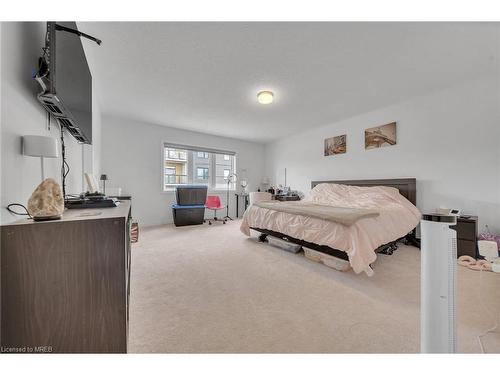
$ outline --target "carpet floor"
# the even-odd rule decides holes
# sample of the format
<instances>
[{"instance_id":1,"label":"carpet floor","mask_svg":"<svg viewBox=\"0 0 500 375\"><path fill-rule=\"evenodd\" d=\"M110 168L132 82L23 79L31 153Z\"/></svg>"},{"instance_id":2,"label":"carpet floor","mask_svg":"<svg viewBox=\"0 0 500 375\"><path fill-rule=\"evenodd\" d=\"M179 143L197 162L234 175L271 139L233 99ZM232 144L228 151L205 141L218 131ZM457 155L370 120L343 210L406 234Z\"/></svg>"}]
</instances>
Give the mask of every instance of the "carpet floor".
<instances>
[{"instance_id":1,"label":"carpet floor","mask_svg":"<svg viewBox=\"0 0 500 375\"><path fill-rule=\"evenodd\" d=\"M145 228L141 230L139 242L132 247L132 257L129 352L136 353L315 353L410 353L419 351L419 302L420 252L416 248L402 245L392 256L380 255L374 265L375 275L370 278L363 274L357 275L352 272L340 272L309 260L301 254L292 254L246 237L239 230L239 220L223 225L179 227L168 225ZM500 311L500 274L481 273L458 267L458 347L460 352L480 352L476 336L492 326ZM483 338L486 352L500 352L500 334L492 333Z\"/></svg>"}]
</instances>

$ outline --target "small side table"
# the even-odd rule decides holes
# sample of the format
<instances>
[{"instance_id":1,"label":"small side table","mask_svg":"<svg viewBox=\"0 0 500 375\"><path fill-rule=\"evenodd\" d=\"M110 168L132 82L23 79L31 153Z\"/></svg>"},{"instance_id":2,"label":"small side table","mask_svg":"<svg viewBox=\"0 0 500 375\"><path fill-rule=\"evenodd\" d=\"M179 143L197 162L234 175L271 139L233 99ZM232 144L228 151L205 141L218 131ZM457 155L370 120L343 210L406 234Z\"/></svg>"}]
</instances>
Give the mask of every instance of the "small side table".
<instances>
[{"instance_id":1,"label":"small side table","mask_svg":"<svg viewBox=\"0 0 500 375\"><path fill-rule=\"evenodd\" d=\"M249 201L249 194L235 193L236 201L236 218L240 217L239 216L239 198L242 197L244 198L244 209L245 211L248 207Z\"/></svg>"}]
</instances>

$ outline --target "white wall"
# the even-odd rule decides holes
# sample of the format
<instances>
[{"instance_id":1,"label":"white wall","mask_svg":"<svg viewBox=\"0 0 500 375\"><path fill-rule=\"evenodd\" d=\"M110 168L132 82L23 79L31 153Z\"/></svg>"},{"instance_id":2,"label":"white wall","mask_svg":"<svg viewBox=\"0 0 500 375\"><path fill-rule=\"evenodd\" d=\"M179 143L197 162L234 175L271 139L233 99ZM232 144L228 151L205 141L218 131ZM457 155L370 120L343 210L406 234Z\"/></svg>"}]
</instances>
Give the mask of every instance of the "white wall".
<instances>
[{"instance_id":1,"label":"white wall","mask_svg":"<svg viewBox=\"0 0 500 375\"><path fill-rule=\"evenodd\" d=\"M237 152L237 174L246 169L249 190L255 190L262 179L264 146L260 144L177 129L151 124L142 123L127 119L103 116L102 129L102 173L106 173L109 179L107 186L123 188L122 194L132 194L132 211L134 218L138 219L141 225L152 225L168 223L172 222L171 204L175 202L175 193L162 191L162 143L166 142L222 149ZM231 215L235 215L235 199L233 191L230 196ZM226 191L218 192L225 205Z\"/></svg>"},{"instance_id":2,"label":"white wall","mask_svg":"<svg viewBox=\"0 0 500 375\"><path fill-rule=\"evenodd\" d=\"M31 194L41 180L39 158L22 156L21 137L25 135L44 135L59 138L60 131L54 120L49 131L47 127L46 113L36 98L39 88L38 84L32 79L32 75L37 66L38 57L42 54L41 48L44 44L46 24L42 22L16 23L3 22L1 36L1 194L1 223L5 223L18 220L19 216L12 215L4 208L10 203L21 203L26 205ZM66 133L67 159L71 169L67 179L67 193L80 193L82 189L82 170L84 166L83 146L78 144L72 137ZM52 177L60 181L61 158L45 160L45 171L46 177ZM100 139L99 114L97 110L93 117L96 121L94 131L94 139ZM91 159L87 162L97 166L99 162ZM98 156L98 151L93 151L91 147L88 152Z\"/></svg>"},{"instance_id":3,"label":"white wall","mask_svg":"<svg viewBox=\"0 0 500 375\"><path fill-rule=\"evenodd\" d=\"M100 107L94 84L93 83L92 104L92 145L82 145L83 149L83 172L93 174L98 179L100 175L101 142L101 120L102 122ZM81 174L82 186L81 191L86 191L88 189L83 173Z\"/></svg>"},{"instance_id":4,"label":"white wall","mask_svg":"<svg viewBox=\"0 0 500 375\"><path fill-rule=\"evenodd\" d=\"M2 34L3 24L4 23L0 22L0 167L3 166L2 161L3 159L1 150L2 148L2 134L1 130L2 126L2 115L1 117L2 111L2 90L3 92L2 85L2 60L1 56L2 52ZM1 181L2 183L1 170L0 172L0 197L4 196L3 195L3 187ZM0 216L0 223L2 222L1 217L1 213Z\"/></svg>"},{"instance_id":5,"label":"white wall","mask_svg":"<svg viewBox=\"0 0 500 375\"><path fill-rule=\"evenodd\" d=\"M275 183L283 183L284 168L287 167L287 180L292 189L309 192L311 180L360 179L412 177L417 178L417 206L423 211L430 211L439 206L461 208L464 212L480 215L480 232L485 224L500 232L500 183L498 163L500 159L499 141L500 137L498 77L489 77L476 81L467 83L425 96L318 128L311 129L266 145L266 172ZM397 146L364 151L364 129L397 121ZM323 157L323 143L325 138L347 133L347 154Z\"/></svg>"}]
</instances>

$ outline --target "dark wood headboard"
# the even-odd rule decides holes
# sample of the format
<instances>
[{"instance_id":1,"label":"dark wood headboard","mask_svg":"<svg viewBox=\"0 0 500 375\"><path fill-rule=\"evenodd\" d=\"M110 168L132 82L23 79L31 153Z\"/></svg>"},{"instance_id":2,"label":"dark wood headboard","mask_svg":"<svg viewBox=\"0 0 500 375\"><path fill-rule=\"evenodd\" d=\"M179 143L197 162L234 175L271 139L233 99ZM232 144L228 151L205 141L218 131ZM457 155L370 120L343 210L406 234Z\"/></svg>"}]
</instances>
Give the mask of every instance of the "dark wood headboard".
<instances>
[{"instance_id":1,"label":"dark wood headboard","mask_svg":"<svg viewBox=\"0 0 500 375\"><path fill-rule=\"evenodd\" d=\"M406 198L414 205L416 205L416 178L404 178L402 179L386 179L364 180L341 180L337 181L333 180L325 181L313 181L311 184L311 188L313 188L317 185L323 183L331 183L347 185L360 186L386 186L396 188L399 190L400 194Z\"/></svg>"}]
</instances>

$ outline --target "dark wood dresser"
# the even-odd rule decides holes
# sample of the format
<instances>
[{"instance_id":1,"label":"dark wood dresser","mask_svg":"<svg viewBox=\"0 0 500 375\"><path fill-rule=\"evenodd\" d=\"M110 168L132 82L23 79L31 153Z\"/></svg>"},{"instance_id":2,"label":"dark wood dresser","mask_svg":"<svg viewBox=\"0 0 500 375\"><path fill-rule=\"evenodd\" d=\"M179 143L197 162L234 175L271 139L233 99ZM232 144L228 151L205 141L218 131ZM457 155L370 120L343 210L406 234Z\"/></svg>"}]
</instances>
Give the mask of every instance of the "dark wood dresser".
<instances>
[{"instance_id":1,"label":"dark wood dresser","mask_svg":"<svg viewBox=\"0 0 500 375\"><path fill-rule=\"evenodd\" d=\"M478 216L471 216L463 217L461 216L457 218L457 225L450 227L456 230L457 234L457 256L468 255L474 258L477 258L477 247L478 225Z\"/></svg>"},{"instance_id":2,"label":"dark wood dresser","mask_svg":"<svg viewBox=\"0 0 500 375\"><path fill-rule=\"evenodd\" d=\"M1 227L1 352L40 352L71 353L127 353L130 268L130 201L122 201L118 207L111 208L66 210L61 221L34 222L26 219Z\"/></svg>"}]
</instances>

